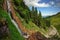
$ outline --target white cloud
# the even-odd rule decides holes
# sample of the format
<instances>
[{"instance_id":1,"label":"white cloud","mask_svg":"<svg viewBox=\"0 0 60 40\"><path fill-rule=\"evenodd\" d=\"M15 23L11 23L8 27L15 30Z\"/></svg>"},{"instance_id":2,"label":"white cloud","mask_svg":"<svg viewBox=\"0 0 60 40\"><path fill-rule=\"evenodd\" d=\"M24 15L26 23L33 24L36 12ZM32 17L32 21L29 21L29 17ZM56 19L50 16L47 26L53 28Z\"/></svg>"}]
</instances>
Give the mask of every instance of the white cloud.
<instances>
[{"instance_id":1,"label":"white cloud","mask_svg":"<svg viewBox=\"0 0 60 40\"><path fill-rule=\"evenodd\" d=\"M55 15L53 13L51 14L47 13L49 14L44 13L44 14L41 15L44 16L48 16Z\"/></svg>"},{"instance_id":2,"label":"white cloud","mask_svg":"<svg viewBox=\"0 0 60 40\"><path fill-rule=\"evenodd\" d=\"M51 13L42 13L42 16L51 16L56 14L58 13L54 13L50 12Z\"/></svg>"},{"instance_id":3,"label":"white cloud","mask_svg":"<svg viewBox=\"0 0 60 40\"><path fill-rule=\"evenodd\" d=\"M54 1L50 1L50 4L53 5L55 4Z\"/></svg>"},{"instance_id":4,"label":"white cloud","mask_svg":"<svg viewBox=\"0 0 60 40\"><path fill-rule=\"evenodd\" d=\"M34 3L36 3L41 0L23 0L27 6L32 6L36 4Z\"/></svg>"},{"instance_id":5,"label":"white cloud","mask_svg":"<svg viewBox=\"0 0 60 40\"><path fill-rule=\"evenodd\" d=\"M37 3L42 0L23 0L27 6L31 6L38 7L50 7L51 5L47 3Z\"/></svg>"},{"instance_id":6,"label":"white cloud","mask_svg":"<svg viewBox=\"0 0 60 40\"><path fill-rule=\"evenodd\" d=\"M45 3L39 3L41 4L37 4L36 6L41 7L50 7L50 5Z\"/></svg>"}]
</instances>

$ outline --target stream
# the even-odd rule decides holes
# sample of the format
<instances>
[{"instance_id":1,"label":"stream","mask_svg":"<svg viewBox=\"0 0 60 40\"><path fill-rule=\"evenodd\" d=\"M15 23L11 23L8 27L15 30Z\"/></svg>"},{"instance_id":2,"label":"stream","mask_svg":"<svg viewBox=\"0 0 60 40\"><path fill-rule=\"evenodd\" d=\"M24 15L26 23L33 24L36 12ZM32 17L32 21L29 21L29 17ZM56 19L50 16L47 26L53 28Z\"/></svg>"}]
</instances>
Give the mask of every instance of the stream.
<instances>
[{"instance_id":1,"label":"stream","mask_svg":"<svg viewBox=\"0 0 60 40\"><path fill-rule=\"evenodd\" d=\"M24 32L23 34L21 30L18 26L18 24L13 20L15 19L12 19L11 15L11 11L12 11L10 7L11 5L10 4L10 0L7 0L6 2L7 6L8 14L10 18L12 23L14 24L18 31L21 35L22 36L25 38L28 38L29 37L28 33L27 35L24 35Z\"/></svg>"},{"instance_id":2,"label":"stream","mask_svg":"<svg viewBox=\"0 0 60 40\"><path fill-rule=\"evenodd\" d=\"M21 35L22 35L22 33L18 26L18 24L12 19L10 14L11 12L9 0L7 0L7 4L8 10L8 14L11 20L11 21L15 26Z\"/></svg>"}]
</instances>

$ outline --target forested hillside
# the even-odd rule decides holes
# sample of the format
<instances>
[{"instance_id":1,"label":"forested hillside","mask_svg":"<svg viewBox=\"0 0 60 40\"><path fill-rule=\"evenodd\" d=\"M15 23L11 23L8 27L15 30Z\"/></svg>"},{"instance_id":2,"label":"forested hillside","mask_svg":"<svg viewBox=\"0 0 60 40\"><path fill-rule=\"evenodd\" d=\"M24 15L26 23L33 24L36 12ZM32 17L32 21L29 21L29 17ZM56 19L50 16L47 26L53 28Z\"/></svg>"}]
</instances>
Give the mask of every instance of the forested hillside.
<instances>
[{"instance_id":1,"label":"forested hillside","mask_svg":"<svg viewBox=\"0 0 60 40\"><path fill-rule=\"evenodd\" d=\"M0 3L0 36L1 34L0 39L3 40L55 40L56 37L56 40L59 40L60 30L59 32L60 21L59 23L60 17L59 19L60 15L60 12L55 15L51 16L52 17L43 18L41 11L39 11L39 14L37 8L33 6L32 5L32 10L30 10L28 6L26 6L23 0L1 0ZM6 4L6 5L3 4L7 3ZM5 29L4 30L4 28L5 28ZM54 33L54 34L53 35L53 33Z\"/></svg>"},{"instance_id":2,"label":"forested hillside","mask_svg":"<svg viewBox=\"0 0 60 40\"><path fill-rule=\"evenodd\" d=\"M24 40L24 38L20 35L18 31L14 25L11 21L11 20L7 12L5 11L7 10L3 10L3 6L2 3L3 5L3 0L0 0L0 40L21 40L19 39ZM5 24L3 23L6 22ZM7 26L4 26L5 25ZM4 28L5 28L5 29L4 30Z\"/></svg>"},{"instance_id":3,"label":"forested hillside","mask_svg":"<svg viewBox=\"0 0 60 40\"><path fill-rule=\"evenodd\" d=\"M58 12L58 13L52 16L47 17L47 20L48 18L51 22L51 25L54 25L58 31L60 35L60 12Z\"/></svg>"}]
</instances>

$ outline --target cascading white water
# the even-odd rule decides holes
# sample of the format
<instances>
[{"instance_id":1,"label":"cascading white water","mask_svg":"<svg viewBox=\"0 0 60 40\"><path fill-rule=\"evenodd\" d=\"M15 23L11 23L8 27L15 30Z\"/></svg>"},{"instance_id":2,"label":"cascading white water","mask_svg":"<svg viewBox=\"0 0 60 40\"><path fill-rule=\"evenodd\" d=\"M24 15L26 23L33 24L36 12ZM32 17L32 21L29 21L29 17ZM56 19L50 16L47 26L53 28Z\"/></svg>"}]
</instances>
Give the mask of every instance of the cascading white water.
<instances>
[{"instance_id":1,"label":"cascading white water","mask_svg":"<svg viewBox=\"0 0 60 40\"><path fill-rule=\"evenodd\" d=\"M11 15L11 11L12 11L10 7L11 5L10 4L10 0L5 1L7 2L8 12L8 14L10 18L12 23L14 24L18 31L21 35L22 36L25 38L28 38L30 36L28 35L23 35L22 31L20 30L17 23L12 19Z\"/></svg>"},{"instance_id":2,"label":"cascading white water","mask_svg":"<svg viewBox=\"0 0 60 40\"><path fill-rule=\"evenodd\" d=\"M11 20L11 21L15 26L20 34L22 35L21 31L18 27L17 23L12 19L10 14L11 10L10 8L10 4L9 0L7 0L7 4L8 10L8 14Z\"/></svg>"}]
</instances>

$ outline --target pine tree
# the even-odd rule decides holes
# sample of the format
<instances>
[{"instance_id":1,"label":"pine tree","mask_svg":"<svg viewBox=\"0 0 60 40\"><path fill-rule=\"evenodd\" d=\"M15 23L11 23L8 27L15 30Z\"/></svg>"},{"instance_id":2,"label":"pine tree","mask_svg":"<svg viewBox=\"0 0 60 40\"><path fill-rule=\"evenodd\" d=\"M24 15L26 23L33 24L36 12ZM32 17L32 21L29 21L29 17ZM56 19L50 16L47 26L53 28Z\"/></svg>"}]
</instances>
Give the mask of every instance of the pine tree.
<instances>
[{"instance_id":1,"label":"pine tree","mask_svg":"<svg viewBox=\"0 0 60 40\"><path fill-rule=\"evenodd\" d=\"M51 23L50 25L50 20L45 20L46 22L46 26L49 27L50 27Z\"/></svg>"},{"instance_id":2,"label":"pine tree","mask_svg":"<svg viewBox=\"0 0 60 40\"><path fill-rule=\"evenodd\" d=\"M32 7L32 10L30 15L33 22L34 16L34 7Z\"/></svg>"},{"instance_id":3,"label":"pine tree","mask_svg":"<svg viewBox=\"0 0 60 40\"><path fill-rule=\"evenodd\" d=\"M32 6L32 12L34 12L34 6Z\"/></svg>"},{"instance_id":4,"label":"pine tree","mask_svg":"<svg viewBox=\"0 0 60 40\"><path fill-rule=\"evenodd\" d=\"M32 14L31 12L32 21L37 25L38 24L37 20L38 22L37 18L38 14L37 16L38 12L37 14L37 8L35 7L36 8L32 7Z\"/></svg>"},{"instance_id":5,"label":"pine tree","mask_svg":"<svg viewBox=\"0 0 60 40\"><path fill-rule=\"evenodd\" d=\"M40 10L39 13L39 19L38 19L40 24L38 25L45 29L46 25L44 19L43 20Z\"/></svg>"},{"instance_id":6,"label":"pine tree","mask_svg":"<svg viewBox=\"0 0 60 40\"><path fill-rule=\"evenodd\" d=\"M36 7L35 6L35 10L34 13L35 11L34 16L35 20L35 24L38 25L38 12Z\"/></svg>"},{"instance_id":7,"label":"pine tree","mask_svg":"<svg viewBox=\"0 0 60 40\"><path fill-rule=\"evenodd\" d=\"M40 10L38 16L38 22L39 20L38 25L39 26L41 26L41 22L42 18Z\"/></svg>"}]
</instances>

